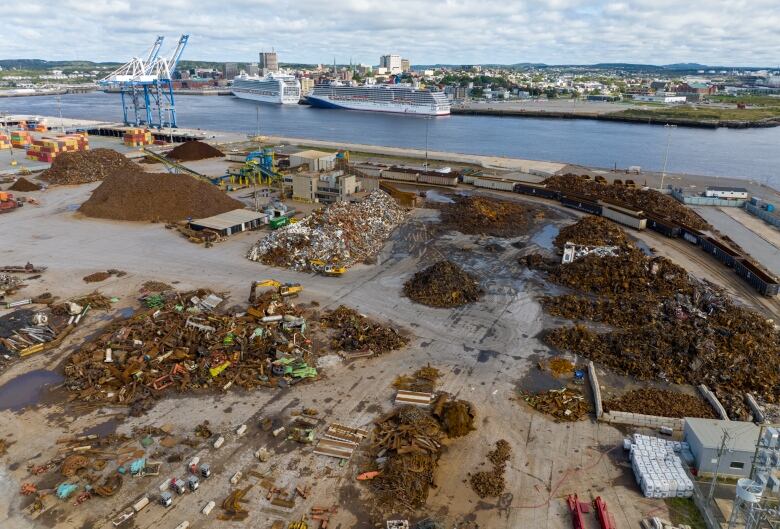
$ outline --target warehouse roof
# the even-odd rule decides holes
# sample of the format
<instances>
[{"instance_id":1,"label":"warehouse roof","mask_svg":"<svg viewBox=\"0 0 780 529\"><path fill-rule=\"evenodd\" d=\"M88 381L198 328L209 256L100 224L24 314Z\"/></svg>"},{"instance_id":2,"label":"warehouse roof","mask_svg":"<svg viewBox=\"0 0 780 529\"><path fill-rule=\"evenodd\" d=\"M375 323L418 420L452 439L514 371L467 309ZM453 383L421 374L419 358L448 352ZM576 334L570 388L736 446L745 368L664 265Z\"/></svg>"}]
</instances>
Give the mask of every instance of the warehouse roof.
<instances>
[{"instance_id":1,"label":"warehouse roof","mask_svg":"<svg viewBox=\"0 0 780 529\"><path fill-rule=\"evenodd\" d=\"M720 446L724 430L728 433L727 448L732 450L753 452L759 437L760 428L753 423L749 422L696 418L685 418L686 425L705 448L716 449Z\"/></svg>"},{"instance_id":2,"label":"warehouse roof","mask_svg":"<svg viewBox=\"0 0 780 529\"><path fill-rule=\"evenodd\" d=\"M335 153L331 153L322 151L312 150L306 150L293 153L289 156L293 156L308 159L319 159L319 158L335 156Z\"/></svg>"},{"instance_id":3,"label":"warehouse roof","mask_svg":"<svg viewBox=\"0 0 780 529\"><path fill-rule=\"evenodd\" d=\"M730 187L712 186L708 186L706 190L719 191L744 192L748 192L746 188L738 187Z\"/></svg>"},{"instance_id":4,"label":"warehouse roof","mask_svg":"<svg viewBox=\"0 0 780 529\"><path fill-rule=\"evenodd\" d=\"M223 230L244 223L264 218L266 215L261 212L257 212L245 209L237 209L203 219L196 219L190 222L190 224L212 229Z\"/></svg>"}]
</instances>

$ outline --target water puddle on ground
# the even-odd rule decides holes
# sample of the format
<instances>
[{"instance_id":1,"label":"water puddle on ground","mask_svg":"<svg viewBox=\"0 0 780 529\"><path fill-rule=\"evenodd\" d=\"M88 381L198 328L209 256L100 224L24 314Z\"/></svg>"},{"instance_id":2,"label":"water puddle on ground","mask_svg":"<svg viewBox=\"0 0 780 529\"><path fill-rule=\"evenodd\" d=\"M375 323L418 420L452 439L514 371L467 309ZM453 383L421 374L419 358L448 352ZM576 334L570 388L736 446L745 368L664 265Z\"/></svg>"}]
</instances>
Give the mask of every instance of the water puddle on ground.
<instances>
[{"instance_id":1,"label":"water puddle on ground","mask_svg":"<svg viewBox=\"0 0 780 529\"><path fill-rule=\"evenodd\" d=\"M27 407L38 403L47 387L58 384L63 381L63 377L58 373L49 370L39 369L18 376L8 381L0 387L0 411L10 410L15 412Z\"/></svg>"},{"instance_id":2,"label":"water puddle on ground","mask_svg":"<svg viewBox=\"0 0 780 529\"><path fill-rule=\"evenodd\" d=\"M534 393L544 392L544 391L561 389L565 387L568 379L564 377L558 379L546 370L541 370L534 366L518 381L518 389L522 391Z\"/></svg>"},{"instance_id":3,"label":"water puddle on ground","mask_svg":"<svg viewBox=\"0 0 780 529\"><path fill-rule=\"evenodd\" d=\"M119 317L122 318L128 318L132 317L135 311L135 309L131 307L127 307L119 310L118 311Z\"/></svg>"},{"instance_id":4,"label":"water puddle on ground","mask_svg":"<svg viewBox=\"0 0 780 529\"><path fill-rule=\"evenodd\" d=\"M425 197L427 201L435 202L440 203L455 203L451 198L440 193L434 190L428 190Z\"/></svg>"},{"instance_id":5,"label":"water puddle on ground","mask_svg":"<svg viewBox=\"0 0 780 529\"><path fill-rule=\"evenodd\" d=\"M643 241L638 239L634 239L634 241L633 241L638 248L647 256L651 256L654 254L653 253L650 247Z\"/></svg>"},{"instance_id":6,"label":"water puddle on ground","mask_svg":"<svg viewBox=\"0 0 780 529\"><path fill-rule=\"evenodd\" d=\"M530 241L545 249L552 250L553 248L553 242L559 231L558 225L550 224L546 224L543 228L532 235Z\"/></svg>"},{"instance_id":7,"label":"water puddle on ground","mask_svg":"<svg viewBox=\"0 0 780 529\"><path fill-rule=\"evenodd\" d=\"M97 435L101 437L104 437L109 435L115 433L120 421L114 418L115 419L110 419L85 430L84 429L83 435Z\"/></svg>"}]
</instances>

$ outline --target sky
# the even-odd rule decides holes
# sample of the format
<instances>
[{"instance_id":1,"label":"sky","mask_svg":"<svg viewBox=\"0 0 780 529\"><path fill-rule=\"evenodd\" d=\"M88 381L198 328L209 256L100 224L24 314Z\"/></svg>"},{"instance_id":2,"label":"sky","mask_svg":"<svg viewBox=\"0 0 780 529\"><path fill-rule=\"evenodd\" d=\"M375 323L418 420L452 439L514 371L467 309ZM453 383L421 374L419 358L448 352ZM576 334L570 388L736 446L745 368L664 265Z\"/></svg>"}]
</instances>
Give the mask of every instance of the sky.
<instances>
[{"instance_id":1,"label":"sky","mask_svg":"<svg viewBox=\"0 0 780 529\"><path fill-rule=\"evenodd\" d=\"M258 51L276 49L280 62L305 63L359 63L377 65L381 54L397 53L417 64L469 64L502 63L590 64L600 62L663 64L685 62L729 66L776 66L780 61L780 2L773 0L628 0L616 2L593 0L89 0L0 0L0 59L89 60L123 62L145 53L157 35L166 35L165 51L173 48L180 33L191 35L183 58L194 60L256 62Z\"/></svg>"}]
</instances>

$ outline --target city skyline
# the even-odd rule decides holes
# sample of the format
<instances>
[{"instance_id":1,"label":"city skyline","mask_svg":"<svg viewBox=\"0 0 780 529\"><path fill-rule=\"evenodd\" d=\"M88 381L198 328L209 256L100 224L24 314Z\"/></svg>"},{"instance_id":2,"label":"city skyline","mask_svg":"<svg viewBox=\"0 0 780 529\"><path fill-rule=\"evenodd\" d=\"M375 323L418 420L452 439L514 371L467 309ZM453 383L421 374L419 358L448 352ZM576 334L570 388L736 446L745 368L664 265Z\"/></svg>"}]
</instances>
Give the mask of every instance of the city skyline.
<instances>
[{"instance_id":1,"label":"city skyline","mask_svg":"<svg viewBox=\"0 0 780 529\"><path fill-rule=\"evenodd\" d=\"M776 3L760 0L748 3L694 1L684 5L663 1L600 2L596 0L553 0L543 3L520 2L428 1L383 3L372 0L341 1L337 10L329 3L317 0L295 2L233 1L215 9L210 2L169 1L161 13L158 5L148 0L107 0L85 4L76 0L61 1L55 10L47 0L9 1L0 4L0 16L4 21L5 38L0 41L0 59L90 60L122 62L148 48L156 35L191 34L188 58L195 60L255 62L258 50L276 50L282 63L329 63L333 60L376 65L380 55L391 53L410 59L413 64L505 64L524 63L569 64L618 63L667 64L692 62L716 66L774 66L776 59L776 28L780 22L780 11Z\"/></svg>"}]
</instances>

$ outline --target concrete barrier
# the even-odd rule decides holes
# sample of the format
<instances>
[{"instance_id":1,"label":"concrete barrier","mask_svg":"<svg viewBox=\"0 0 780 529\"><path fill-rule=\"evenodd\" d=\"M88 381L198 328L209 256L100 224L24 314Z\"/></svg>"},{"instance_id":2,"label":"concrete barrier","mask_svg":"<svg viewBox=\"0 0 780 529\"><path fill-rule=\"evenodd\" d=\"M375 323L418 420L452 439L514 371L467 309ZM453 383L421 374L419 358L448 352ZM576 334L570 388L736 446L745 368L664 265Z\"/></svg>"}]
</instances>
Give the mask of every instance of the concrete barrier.
<instances>
[{"instance_id":1,"label":"concrete barrier","mask_svg":"<svg viewBox=\"0 0 780 529\"><path fill-rule=\"evenodd\" d=\"M760 424L764 423L766 419L764 414L754 397L750 393L746 393L745 398L747 403L750 408L754 418L755 422Z\"/></svg>"},{"instance_id":2,"label":"concrete barrier","mask_svg":"<svg viewBox=\"0 0 780 529\"><path fill-rule=\"evenodd\" d=\"M680 418L673 418L618 411L609 411L602 414L601 421L613 424L624 424L644 428L659 429L662 427L666 427L676 431L683 431L684 419Z\"/></svg>"},{"instance_id":3,"label":"concrete barrier","mask_svg":"<svg viewBox=\"0 0 780 529\"><path fill-rule=\"evenodd\" d=\"M703 397L709 402L716 411L716 412L722 420L730 420L727 413L725 409L712 392L708 389L706 385L702 384L698 386L698 388Z\"/></svg>"},{"instance_id":4,"label":"concrete barrier","mask_svg":"<svg viewBox=\"0 0 780 529\"><path fill-rule=\"evenodd\" d=\"M594 398L594 407L597 420L601 419L603 412L602 398L594 364L591 360L588 364L588 376L593 394Z\"/></svg>"}]
</instances>

